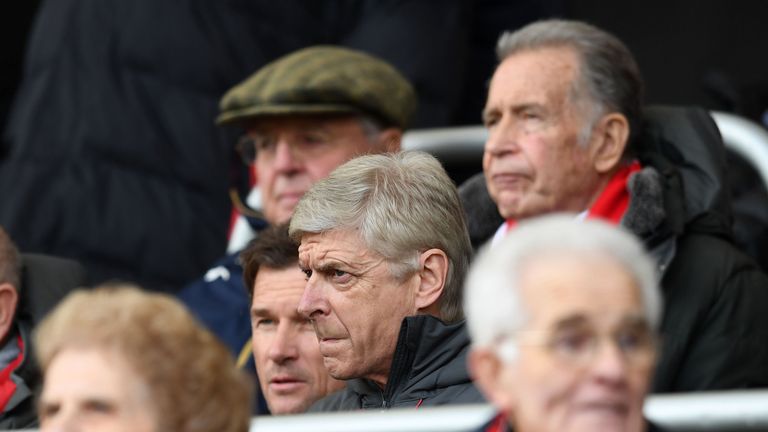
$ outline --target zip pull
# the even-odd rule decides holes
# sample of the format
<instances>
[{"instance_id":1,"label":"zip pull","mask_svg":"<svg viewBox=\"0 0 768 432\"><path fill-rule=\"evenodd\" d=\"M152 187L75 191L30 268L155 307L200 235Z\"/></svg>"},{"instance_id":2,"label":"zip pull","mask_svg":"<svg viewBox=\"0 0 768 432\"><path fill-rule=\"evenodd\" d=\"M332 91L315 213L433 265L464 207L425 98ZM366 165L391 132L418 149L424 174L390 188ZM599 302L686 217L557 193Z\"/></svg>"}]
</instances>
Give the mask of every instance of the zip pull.
<instances>
[{"instance_id":1,"label":"zip pull","mask_svg":"<svg viewBox=\"0 0 768 432\"><path fill-rule=\"evenodd\" d=\"M420 398L415 407L417 410L422 404L424 399L422 398Z\"/></svg>"}]
</instances>

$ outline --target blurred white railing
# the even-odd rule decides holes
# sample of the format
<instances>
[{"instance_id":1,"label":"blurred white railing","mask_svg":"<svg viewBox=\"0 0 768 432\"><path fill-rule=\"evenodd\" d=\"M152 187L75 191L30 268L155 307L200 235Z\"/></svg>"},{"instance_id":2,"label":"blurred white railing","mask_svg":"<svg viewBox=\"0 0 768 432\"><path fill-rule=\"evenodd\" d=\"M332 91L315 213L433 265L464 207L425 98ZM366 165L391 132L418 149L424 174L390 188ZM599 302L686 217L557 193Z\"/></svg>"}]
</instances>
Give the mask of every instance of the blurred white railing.
<instances>
[{"instance_id":1,"label":"blurred white railing","mask_svg":"<svg viewBox=\"0 0 768 432\"><path fill-rule=\"evenodd\" d=\"M487 130L482 126L468 126L464 127L456 127L414 130L405 134L403 141L403 149L410 150L421 150L431 153L443 161L456 163L473 161L477 164L482 158L483 146L487 136ZM723 112L711 111L710 113L722 135L726 147L740 155L753 165L760 175L768 190L768 131L759 124L740 116Z\"/></svg>"},{"instance_id":2,"label":"blurred white railing","mask_svg":"<svg viewBox=\"0 0 768 432\"><path fill-rule=\"evenodd\" d=\"M432 408L379 410L269 417L255 417L252 422L251 432L360 432L467 432L477 430L493 416L495 410L489 405L459 405ZM709 392L649 396L644 407L646 418L667 431L768 431L768 390Z\"/></svg>"}]
</instances>

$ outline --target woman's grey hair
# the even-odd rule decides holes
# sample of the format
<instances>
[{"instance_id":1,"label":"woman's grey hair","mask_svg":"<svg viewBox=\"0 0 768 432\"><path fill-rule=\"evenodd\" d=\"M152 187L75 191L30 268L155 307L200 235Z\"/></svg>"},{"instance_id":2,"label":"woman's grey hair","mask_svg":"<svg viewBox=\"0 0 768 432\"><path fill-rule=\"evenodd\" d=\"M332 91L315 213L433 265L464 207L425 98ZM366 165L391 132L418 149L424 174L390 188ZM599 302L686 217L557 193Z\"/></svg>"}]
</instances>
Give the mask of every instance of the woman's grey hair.
<instances>
[{"instance_id":1,"label":"woman's grey hair","mask_svg":"<svg viewBox=\"0 0 768 432\"><path fill-rule=\"evenodd\" d=\"M552 47L568 47L574 49L580 60L580 77L574 81L571 95L574 102L588 102L587 106L592 112L592 117L581 137L586 132L588 138L595 121L608 112L619 112L626 116L630 124L629 150L639 130L641 121L644 87L638 66L633 56L626 46L615 36L584 22L567 20L551 19L534 22L514 32L504 32L497 43L497 55L500 62L519 52Z\"/></svg>"},{"instance_id":2,"label":"woman's grey hair","mask_svg":"<svg viewBox=\"0 0 768 432\"><path fill-rule=\"evenodd\" d=\"M440 301L441 319L452 323L463 318L461 303L461 286L469 264L471 248L463 212L456 188L437 159L427 153L411 151L392 154L366 155L351 160L333 171L329 177L318 182L305 194L297 206L291 219L289 233L294 240L299 241L304 233L319 233L337 230L357 231L365 246L387 259L393 277L404 278L417 269L419 254L434 247L445 252L449 261L446 283Z\"/></svg>"},{"instance_id":3,"label":"woman's grey hair","mask_svg":"<svg viewBox=\"0 0 768 432\"><path fill-rule=\"evenodd\" d=\"M492 348L500 341L516 334L526 323L528 319L520 292L520 278L526 263L532 259L555 253L559 254L566 253L575 255L594 254L612 259L624 268L635 281L641 292L647 321L654 329L658 329L662 311L662 300L658 284L658 276L654 262L637 239L623 228L612 226L605 222L595 220L577 221L571 213L545 216L521 223L500 243L492 246L486 245L479 254L470 271L464 287L465 307L468 327L473 345L477 347ZM515 352L514 346L509 350L504 347L504 356L507 361L514 360Z\"/></svg>"}]
</instances>

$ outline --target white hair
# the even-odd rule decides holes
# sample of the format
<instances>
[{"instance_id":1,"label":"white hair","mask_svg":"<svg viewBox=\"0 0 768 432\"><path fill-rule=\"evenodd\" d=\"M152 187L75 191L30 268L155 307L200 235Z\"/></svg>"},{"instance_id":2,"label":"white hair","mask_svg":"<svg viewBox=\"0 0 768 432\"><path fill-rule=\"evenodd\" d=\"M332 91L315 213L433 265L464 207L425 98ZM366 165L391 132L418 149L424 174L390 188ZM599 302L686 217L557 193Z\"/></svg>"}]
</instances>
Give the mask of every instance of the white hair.
<instances>
[{"instance_id":1,"label":"white hair","mask_svg":"<svg viewBox=\"0 0 768 432\"><path fill-rule=\"evenodd\" d=\"M647 322L656 330L659 326L662 309L662 303L654 261L645 251L641 243L631 233L602 221L594 220L578 221L570 213L545 216L522 222L499 244L484 247L471 267L464 286L464 307L469 331L474 347L491 348L503 338L514 335L527 322L527 314L520 293L520 276L526 262L533 258L553 253L572 253L576 255L587 253L595 253L613 258L630 274L640 288ZM514 359L516 348L512 345L501 354L508 361Z\"/></svg>"},{"instance_id":2,"label":"white hair","mask_svg":"<svg viewBox=\"0 0 768 432\"><path fill-rule=\"evenodd\" d=\"M461 293L472 250L462 208L455 185L436 158L424 152L408 151L391 154L364 155L350 160L333 171L330 176L316 183L300 200L291 219L289 231L291 237L298 242L304 233L319 233L337 230L356 230L366 246L388 260L391 273L397 278L403 278L417 269L419 253L434 247L445 252L449 261L444 290L440 298L441 320L455 322L463 319Z\"/></svg>"}]
</instances>

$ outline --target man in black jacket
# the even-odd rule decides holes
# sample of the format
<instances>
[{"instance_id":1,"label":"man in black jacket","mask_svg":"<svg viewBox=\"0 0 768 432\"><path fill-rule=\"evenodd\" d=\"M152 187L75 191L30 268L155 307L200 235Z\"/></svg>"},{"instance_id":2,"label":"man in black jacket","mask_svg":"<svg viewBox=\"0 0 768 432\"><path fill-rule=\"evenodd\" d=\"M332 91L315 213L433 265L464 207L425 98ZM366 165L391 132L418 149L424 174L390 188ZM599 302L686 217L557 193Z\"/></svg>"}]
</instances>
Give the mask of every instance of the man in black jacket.
<instances>
[{"instance_id":1,"label":"man in black jacket","mask_svg":"<svg viewBox=\"0 0 768 432\"><path fill-rule=\"evenodd\" d=\"M17 319L17 309L19 302L19 291L21 276L21 257L15 246L4 230L0 227L0 429L17 429L33 427L37 425L36 407L33 393L40 380L39 370L31 356L30 335L31 323Z\"/></svg>"},{"instance_id":2,"label":"man in black jacket","mask_svg":"<svg viewBox=\"0 0 768 432\"><path fill-rule=\"evenodd\" d=\"M291 220L290 235L299 242L299 264L308 278L298 310L313 323L326 368L334 378L348 381L346 389L319 401L310 411L330 411L369 408L414 407L452 403L480 402L482 398L470 380L465 365L469 340L465 329L461 304L461 286L469 261L471 248L456 188L435 157L417 151L396 154L362 156L346 163L311 188L300 201Z\"/></svg>"},{"instance_id":3,"label":"man in black jacket","mask_svg":"<svg viewBox=\"0 0 768 432\"><path fill-rule=\"evenodd\" d=\"M600 218L625 227L641 238L658 263L666 309L660 328L664 339L653 390L659 392L768 386L768 350L764 349L768 338L768 279L730 242L730 216L723 184L724 150L712 120L702 111L649 110L642 116L642 79L634 59L625 46L613 36L586 24L572 21L551 20L534 23L514 33L502 35L497 49L501 62L491 81L483 119L489 131L483 162L485 184L469 183L462 196L481 196L473 188L485 186L504 220L493 237L498 242L520 220L557 211L578 213L578 218ZM486 216L472 214L481 207L467 206L470 219L479 220Z\"/></svg>"}]
</instances>

